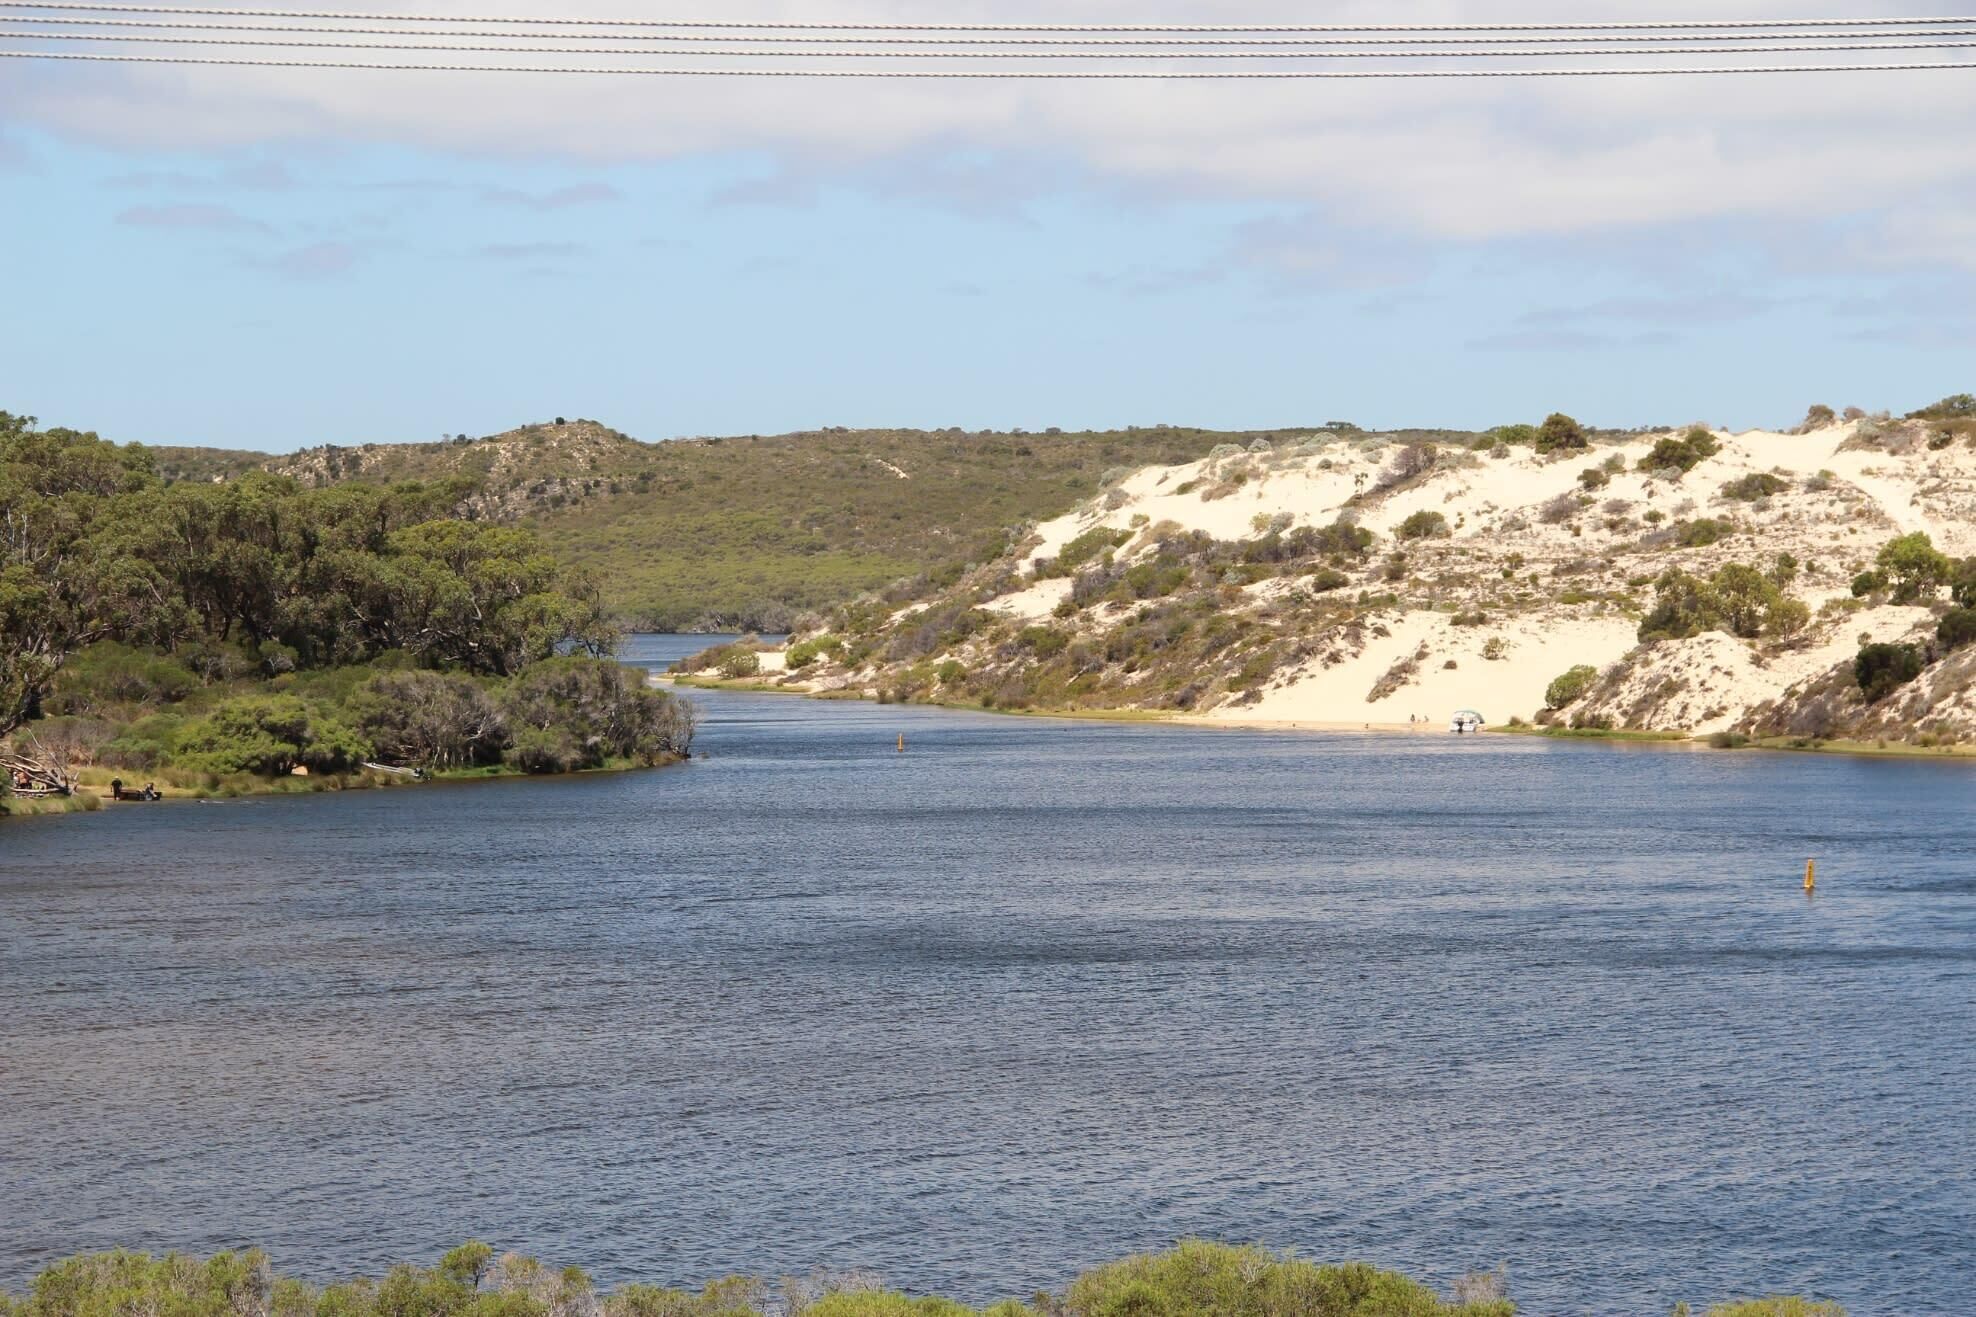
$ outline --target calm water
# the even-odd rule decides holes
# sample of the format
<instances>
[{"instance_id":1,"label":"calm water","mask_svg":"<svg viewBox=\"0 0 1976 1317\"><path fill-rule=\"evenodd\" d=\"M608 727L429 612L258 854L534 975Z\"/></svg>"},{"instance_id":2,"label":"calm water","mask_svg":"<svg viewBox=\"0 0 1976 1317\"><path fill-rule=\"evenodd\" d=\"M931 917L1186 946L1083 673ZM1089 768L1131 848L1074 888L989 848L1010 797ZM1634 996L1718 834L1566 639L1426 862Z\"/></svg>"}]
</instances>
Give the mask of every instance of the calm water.
<instances>
[{"instance_id":1,"label":"calm water","mask_svg":"<svg viewBox=\"0 0 1976 1317\"><path fill-rule=\"evenodd\" d=\"M1812 1290L1868 1313L1968 1313L1976 1287L1976 856L1971 765L1623 749L1502 739L1260 736L1008 719L764 697L707 696L706 760L654 774L134 809L0 826L0 1280L81 1248L267 1246L282 1265L323 1279L435 1254L470 1234L593 1268L604 1281L871 1265L899 1284L982 1298L1058 1283L1084 1264L1193 1233L1371 1259L1438 1283L1502 1261L1527 1312L1664 1313L1676 1298ZM1815 853L1822 886L1808 902L1798 879Z\"/></svg>"}]
</instances>

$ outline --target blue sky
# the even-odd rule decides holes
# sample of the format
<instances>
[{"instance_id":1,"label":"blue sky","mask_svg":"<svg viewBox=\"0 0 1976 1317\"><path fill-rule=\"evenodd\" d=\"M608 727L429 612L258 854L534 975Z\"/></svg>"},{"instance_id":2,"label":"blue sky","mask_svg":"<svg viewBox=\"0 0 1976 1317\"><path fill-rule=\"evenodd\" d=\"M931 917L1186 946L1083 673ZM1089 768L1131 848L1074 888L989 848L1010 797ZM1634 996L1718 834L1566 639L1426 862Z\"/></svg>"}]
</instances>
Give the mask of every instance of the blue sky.
<instances>
[{"instance_id":1,"label":"blue sky","mask_svg":"<svg viewBox=\"0 0 1976 1317\"><path fill-rule=\"evenodd\" d=\"M569 89L487 77L171 70L143 75L35 66L0 79L0 210L10 314L0 320L0 406L127 439L270 449L485 433L556 414L594 416L644 438L850 425L1083 427L1169 422L1234 427L1326 422L1479 426L1564 409L1596 423L1791 424L1812 401L1905 409L1976 384L1976 70L1902 79L1861 75L1547 89L1134 88L952 89Z\"/></svg>"}]
</instances>

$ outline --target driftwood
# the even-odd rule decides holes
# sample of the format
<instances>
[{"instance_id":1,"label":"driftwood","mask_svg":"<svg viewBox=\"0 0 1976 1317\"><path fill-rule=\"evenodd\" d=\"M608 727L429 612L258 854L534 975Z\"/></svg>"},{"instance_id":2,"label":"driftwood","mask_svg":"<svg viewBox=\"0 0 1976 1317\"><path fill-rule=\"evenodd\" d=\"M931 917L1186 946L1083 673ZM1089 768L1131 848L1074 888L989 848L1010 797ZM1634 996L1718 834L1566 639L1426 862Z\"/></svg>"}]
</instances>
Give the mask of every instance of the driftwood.
<instances>
[{"instance_id":1,"label":"driftwood","mask_svg":"<svg viewBox=\"0 0 1976 1317\"><path fill-rule=\"evenodd\" d=\"M14 752L0 754L0 773L4 773L8 789L15 795L25 797L69 796L74 794L76 783L67 773L39 759Z\"/></svg>"}]
</instances>

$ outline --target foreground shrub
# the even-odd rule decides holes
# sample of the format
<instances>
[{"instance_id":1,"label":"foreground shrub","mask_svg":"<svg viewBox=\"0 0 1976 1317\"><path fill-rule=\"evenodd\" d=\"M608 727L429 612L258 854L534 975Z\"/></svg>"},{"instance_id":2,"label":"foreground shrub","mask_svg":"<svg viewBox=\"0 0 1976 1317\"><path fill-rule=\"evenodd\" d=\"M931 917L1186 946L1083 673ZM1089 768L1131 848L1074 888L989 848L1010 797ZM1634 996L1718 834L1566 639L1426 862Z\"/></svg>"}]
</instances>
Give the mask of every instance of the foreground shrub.
<instances>
[{"instance_id":1,"label":"foreground shrub","mask_svg":"<svg viewBox=\"0 0 1976 1317\"><path fill-rule=\"evenodd\" d=\"M1854 667L1855 679L1867 703L1876 703L1920 675L1924 665L1922 656L1916 646L1905 644L1870 644L1859 650Z\"/></svg>"},{"instance_id":2,"label":"foreground shrub","mask_svg":"<svg viewBox=\"0 0 1976 1317\"><path fill-rule=\"evenodd\" d=\"M1359 1263L1324 1266L1273 1254L1258 1248L1236 1248L1189 1240L1169 1252L1128 1258L1081 1275L1068 1289L1059 1308L1068 1317L1124 1317L1141 1314L1163 1317L1291 1317L1512 1317L1514 1306L1506 1298L1448 1304L1421 1285L1403 1276Z\"/></svg>"},{"instance_id":3,"label":"foreground shrub","mask_svg":"<svg viewBox=\"0 0 1976 1317\"><path fill-rule=\"evenodd\" d=\"M1952 651L1962 648L1976 641L1976 609L1960 607L1950 609L1939 621L1937 627L1937 638L1945 650Z\"/></svg>"},{"instance_id":4,"label":"foreground shrub","mask_svg":"<svg viewBox=\"0 0 1976 1317\"><path fill-rule=\"evenodd\" d=\"M223 1253L204 1261L175 1254L160 1258L123 1252L86 1255L55 1263L36 1277L28 1294L15 1300L0 1292L0 1317L759 1317L767 1312L803 1317L1094 1317L1514 1317L1501 1272L1465 1277L1445 1300L1414 1280L1364 1264L1320 1265L1256 1248L1187 1241L1167 1252L1126 1258L1078 1276L1061 1296L1037 1295L1035 1308L1010 1300L978 1310L939 1297L914 1298L881 1289L869 1278L820 1276L773 1285L745 1276L726 1277L693 1292L636 1283L599 1295L581 1268L559 1269L473 1241L449 1252L434 1269L400 1264L378 1280L354 1280L320 1288L275 1275L262 1252ZM1707 1317L1846 1317L1836 1304L1776 1296L1709 1308Z\"/></svg>"}]
</instances>

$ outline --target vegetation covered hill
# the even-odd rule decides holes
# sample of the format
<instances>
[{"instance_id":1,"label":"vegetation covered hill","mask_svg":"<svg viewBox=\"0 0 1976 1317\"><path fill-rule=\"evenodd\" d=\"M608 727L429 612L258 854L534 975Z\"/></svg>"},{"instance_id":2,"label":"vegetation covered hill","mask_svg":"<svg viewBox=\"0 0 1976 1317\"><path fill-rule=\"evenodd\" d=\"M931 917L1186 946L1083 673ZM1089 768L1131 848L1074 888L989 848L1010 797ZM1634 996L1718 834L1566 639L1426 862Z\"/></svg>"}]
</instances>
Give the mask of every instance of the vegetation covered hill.
<instances>
[{"instance_id":1,"label":"vegetation covered hill","mask_svg":"<svg viewBox=\"0 0 1976 1317\"><path fill-rule=\"evenodd\" d=\"M66 794L86 769L150 776L180 787L241 789L240 779L359 774L368 760L403 769L564 771L618 761L656 762L685 754L693 731L690 711L606 658L618 639L593 582L547 553L532 530L452 518L461 491L444 480L315 489L259 471L219 483L164 483L150 451L0 413L0 754L9 787Z\"/></svg>"},{"instance_id":2,"label":"vegetation covered hill","mask_svg":"<svg viewBox=\"0 0 1976 1317\"><path fill-rule=\"evenodd\" d=\"M963 566L997 557L1013 529L1063 514L1100 490L1121 468L1196 460L1219 445L1310 434L1315 431L1223 433L1172 427L1069 433L828 429L806 433L641 443L591 420L556 421L471 440L317 448L283 458L181 447L157 449L160 474L169 480L212 481L263 469L314 486L418 480L459 489L461 515L528 526L566 560L589 571L618 618L635 629L787 629L799 612L827 607L906 577L954 577Z\"/></svg>"},{"instance_id":3,"label":"vegetation covered hill","mask_svg":"<svg viewBox=\"0 0 1976 1317\"><path fill-rule=\"evenodd\" d=\"M485 1317L848 1317L1188 1317L1514 1317L1501 1272L1464 1277L1446 1299L1407 1277L1363 1264L1321 1265L1257 1249L1188 1241L1168 1252L1128 1258L1085 1272L1058 1294L1038 1292L1029 1302L1005 1301L980 1309L936 1297L906 1297L866 1274L818 1275L773 1284L740 1275L714 1281L695 1293L634 1282L600 1295L579 1267L555 1268L512 1253L497 1258L489 1246L474 1241L448 1252L433 1269L399 1265L384 1277L317 1286L275 1274L264 1253L223 1253L207 1260L110 1252L71 1258L42 1272L22 1299L0 1294L0 1317ZM1789 1297L1727 1303L1707 1310L1707 1317L1845 1317L1839 1305Z\"/></svg>"},{"instance_id":4,"label":"vegetation covered hill","mask_svg":"<svg viewBox=\"0 0 1976 1317\"><path fill-rule=\"evenodd\" d=\"M1591 434L1564 416L1454 444L1352 434L1218 449L1199 462L1142 469L943 589L896 589L856 601L782 651L714 654L701 665L740 675L751 667L797 687L1017 708L1154 710L1227 722L1446 725L1456 710L1577 726L1803 740L1858 739L1940 744L1976 738L1976 495L1976 403L1958 396L1901 419L1814 411L1793 433L1689 431Z\"/></svg>"}]
</instances>

